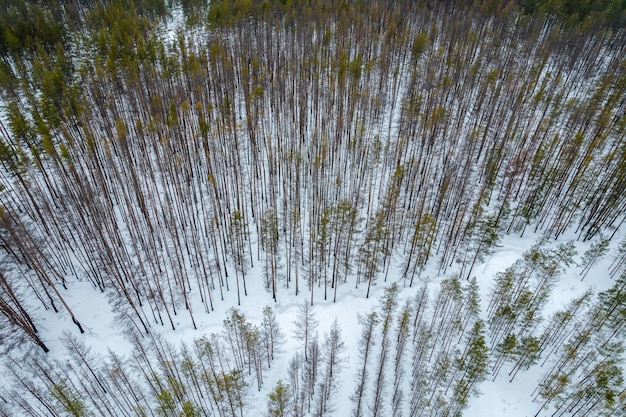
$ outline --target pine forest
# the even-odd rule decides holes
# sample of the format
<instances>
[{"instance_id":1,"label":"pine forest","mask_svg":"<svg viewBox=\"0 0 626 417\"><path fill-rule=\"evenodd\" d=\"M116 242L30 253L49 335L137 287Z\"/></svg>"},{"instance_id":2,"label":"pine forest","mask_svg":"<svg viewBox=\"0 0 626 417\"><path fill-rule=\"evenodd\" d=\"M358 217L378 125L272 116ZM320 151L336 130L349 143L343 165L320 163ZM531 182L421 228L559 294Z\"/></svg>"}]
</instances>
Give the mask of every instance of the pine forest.
<instances>
[{"instance_id":1,"label":"pine forest","mask_svg":"<svg viewBox=\"0 0 626 417\"><path fill-rule=\"evenodd\" d=\"M480 398L498 399L493 387L524 392L524 411L495 410L493 416L626 416L625 350L626 332L626 2L617 0L70 0L4 0L0 6L0 370L0 417L255 417L425 417L488 416L476 405Z\"/></svg>"}]
</instances>

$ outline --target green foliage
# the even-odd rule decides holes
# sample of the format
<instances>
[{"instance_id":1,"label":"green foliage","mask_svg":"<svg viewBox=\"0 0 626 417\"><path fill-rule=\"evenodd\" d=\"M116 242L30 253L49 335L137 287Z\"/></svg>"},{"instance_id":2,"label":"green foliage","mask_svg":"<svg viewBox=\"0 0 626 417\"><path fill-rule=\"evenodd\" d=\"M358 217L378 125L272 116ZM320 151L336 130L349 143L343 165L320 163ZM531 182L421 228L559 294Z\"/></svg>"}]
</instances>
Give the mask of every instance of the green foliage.
<instances>
[{"instance_id":1,"label":"green foliage","mask_svg":"<svg viewBox=\"0 0 626 417\"><path fill-rule=\"evenodd\" d=\"M410 255L407 260L404 272L405 278L412 269L410 283L412 287L415 274L422 271L431 255L431 250L437 236L437 225L436 220L431 214L424 214L415 223L411 240L411 250Z\"/></svg>"},{"instance_id":2,"label":"green foliage","mask_svg":"<svg viewBox=\"0 0 626 417\"><path fill-rule=\"evenodd\" d=\"M282 380L278 380L275 387L268 395L268 408L267 417L285 417L289 415L292 402L291 388L289 384L285 384Z\"/></svg>"},{"instance_id":3,"label":"green foliage","mask_svg":"<svg viewBox=\"0 0 626 417\"><path fill-rule=\"evenodd\" d=\"M31 1L7 0L0 5L0 55L12 54L21 55L27 52L34 52L39 45L46 50L53 50L56 44L66 42L68 32L63 23L54 16L48 6Z\"/></svg>"},{"instance_id":4,"label":"green foliage","mask_svg":"<svg viewBox=\"0 0 626 417\"><path fill-rule=\"evenodd\" d=\"M394 283L386 289L384 293L380 300L382 312L381 314L384 318L383 327L383 331L386 332L391 324L391 320L393 312L397 305L397 296L399 292L398 284Z\"/></svg>"},{"instance_id":5,"label":"green foliage","mask_svg":"<svg viewBox=\"0 0 626 417\"><path fill-rule=\"evenodd\" d=\"M519 358L519 366L523 369L527 369L531 366L535 364L539 359L539 349L540 351L539 339L532 336L521 337L520 343L516 346L516 353Z\"/></svg>"},{"instance_id":6,"label":"green foliage","mask_svg":"<svg viewBox=\"0 0 626 417\"><path fill-rule=\"evenodd\" d=\"M417 223L416 221L413 239L418 244L418 253L417 251L418 264L422 266L425 265L430 256L431 250L436 238L436 233L437 227L436 220L431 214L424 214Z\"/></svg>"},{"instance_id":7,"label":"green foliage","mask_svg":"<svg viewBox=\"0 0 626 417\"><path fill-rule=\"evenodd\" d=\"M24 114L20 108L15 102L10 102L6 109L10 129L16 142L26 146L33 144L36 140L36 135L31 122Z\"/></svg>"},{"instance_id":8,"label":"green foliage","mask_svg":"<svg viewBox=\"0 0 626 417\"><path fill-rule=\"evenodd\" d=\"M598 242L593 243L587 251L583 255L581 262L583 266L583 270L581 272L584 278L589 271L596 262L605 255L609 248L610 240L601 236Z\"/></svg>"},{"instance_id":9,"label":"green foliage","mask_svg":"<svg viewBox=\"0 0 626 417\"><path fill-rule=\"evenodd\" d=\"M192 402L188 401L185 401L182 406L182 410L179 414L179 417L201 417L202 415L201 411L200 409L195 407Z\"/></svg>"},{"instance_id":10,"label":"green foliage","mask_svg":"<svg viewBox=\"0 0 626 417\"><path fill-rule=\"evenodd\" d=\"M539 395L546 400L550 400L559 395L564 391L570 383L570 379L567 374L559 373L555 373L550 376L547 380L539 385L540 390Z\"/></svg>"},{"instance_id":11,"label":"green foliage","mask_svg":"<svg viewBox=\"0 0 626 417\"><path fill-rule=\"evenodd\" d=\"M335 206L330 209L328 214L330 219L330 230L333 235L335 252L334 256L336 259L337 272L346 275L352 268L350 260L351 249L353 237L360 232L360 224L362 220L359 216L358 210L351 201L344 199Z\"/></svg>"},{"instance_id":12,"label":"green foliage","mask_svg":"<svg viewBox=\"0 0 626 417\"><path fill-rule=\"evenodd\" d=\"M616 28L623 27L626 25L626 3L621 0L520 0L520 4L527 13L535 13L558 17L571 26L579 25L587 21L593 21L603 24L607 24Z\"/></svg>"},{"instance_id":13,"label":"green foliage","mask_svg":"<svg viewBox=\"0 0 626 417\"><path fill-rule=\"evenodd\" d=\"M20 168L23 164L27 162L24 155L15 150L11 145L6 143L0 138L0 162L10 171L14 172Z\"/></svg>"},{"instance_id":14,"label":"green foliage","mask_svg":"<svg viewBox=\"0 0 626 417\"><path fill-rule=\"evenodd\" d=\"M16 77L13 70L9 64L2 59L0 59L0 89L7 91L13 91L17 88L18 84Z\"/></svg>"},{"instance_id":15,"label":"green foliage","mask_svg":"<svg viewBox=\"0 0 626 417\"><path fill-rule=\"evenodd\" d=\"M84 403L75 395L65 383L54 384L50 389L50 393L61 407L68 417L84 417L88 415L88 410Z\"/></svg>"},{"instance_id":16,"label":"green foliage","mask_svg":"<svg viewBox=\"0 0 626 417\"><path fill-rule=\"evenodd\" d=\"M170 392L164 390L157 394L157 399L158 405L156 410L158 415L165 417L171 416L173 412L174 412L176 408L176 404L174 398Z\"/></svg>"},{"instance_id":17,"label":"green foliage","mask_svg":"<svg viewBox=\"0 0 626 417\"><path fill-rule=\"evenodd\" d=\"M203 16L207 8L209 1L207 0L181 0L181 4L184 15L185 15L186 23L189 26L195 26L201 24Z\"/></svg>"},{"instance_id":18,"label":"green foliage","mask_svg":"<svg viewBox=\"0 0 626 417\"><path fill-rule=\"evenodd\" d=\"M278 216L274 210L267 210L263 215L261 219L261 243L266 250L271 253L275 253L278 249L279 237L279 229Z\"/></svg>"},{"instance_id":19,"label":"green foliage","mask_svg":"<svg viewBox=\"0 0 626 417\"><path fill-rule=\"evenodd\" d=\"M166 5L166 0L111 0L100 2L94 7L88 10L86 14L86 21L89 27L98 29L103 28L110 24L115 24L115 19L121 16L128 17L133 16L144 17L152 19L159 17L165 17L168 12Z\"/></svg>"},{"instance_id":20,"label":"green foliage","mask_svg":"<svg viewBox=\"0 0 626 417\"><path fill-rule=\"evenodd\" d=\"M606 323L612 329L616 332L624 333L624 329L623 324L626 320L626 273L623 273L611 288L599 294L599 298L600 308L603 314L602 323Z\"/></svg>"},{"instance_id":21,"label":"green foliage","mask_svg":"<svg viewBox=\"0 0 626 417\"><path fill-rule=\"evenodd\" d=\"M208 5L207 22L211 27L222 26L230 26L249 18L266 18L271 19L277 17L291 19L295 16L305 16L311 19L325 18L330 13L347 16L357 11L366 13L370 11L368 2L337 0L254 0L211 0Z\"/></svg>"},{"instance_id":22,"label":"green foliage","mask_svg":"<svg viewBox=\"0 0 626 417\"><path fill-rule=\"evenodd\" d=\"M528 264L532 269L537 268L550 279L560 273L564 272L566 267L569 267L573 262L573 258L576 254L574 242L570 241L557 245L555 249L546 248L542 248L542 242L532 248L523 254L523 261Z\"/></svg>"},{"instance_id":23,"label":"green foliage","mask_svg":"<svg viewBox=\"0 0 626 417\"><path fill-rule=\"evenodd\" d=\"M148 417L148 415L146 409L141 405L137 405L133 407L133 410L136 416L139 417Z\"/></svg>"},{"instance_id":24,"label":"green foliage","mask_svg":"<svg viewBox=\"0 0 626 417\"><path fill-rule=\"evenodd\" d=\"M477 382L482 382L488 373L487 368L489 361L489 350L486 344L485 335L485 323L481 320L477 320L473 326L469 335L467 359L465 363L466 378L472 385Z\"/></svg>"},{"instance_id":25,"label":"green foliage","mask_svg":"<svg viewBox=\"0 0 626 417\"><path fill-rule=\"evenodd\" d=\"M147 35L152 27L149 17L143 14L146 11L139 7L128 7L125 0L117 0L106 4L100 5L89 12L86 17L86 25L91 31L90 41L97 50L97 58L106 63L106 67L112 74L116 73L120 64L126 67L131 67L133 63L140 59L153 63L156 58L156 47L158 43L154 36Z\"/></svg>"},{"instance_id":26,"label":"green foliage","mask_svg":"<svg viewBox=\"0 0 626 417\"><path fill-rule=\"evenodd\" d=\"M480 313L480 290L477 279L476 277L471 277L468 284L463 290L464 292L464 306L466 310L470 313L470 317L477 317Z\"/></svg>"},{"instance_id":27,"label":"green foliage","mask_svg":"<svg viewBox=\"0 0 626 417\"><path fill-rule=\"evenodd\" d=\"M349 71L354 81L358 81L362 74L363 66L363 61L362 54L360 54L352 60L349 64Z\"/></svg>"},{"instance_id":28,"label":"green foliage","mask_svg":"<svg viewBox=\"0 0 626 417\"><path fill-rule=\"evenodd\" d=\"M242 371L239 369L234 369L229 372L223 372L216 376L216 383L218 390L225 395L229 404L235 408L242 409L245 405L245 393L248 385Z\"/></svg>"},{"instance_id":29,"label":"green foliage","mask_svg":"<svg viewBox=\"0 0 626 417\"><path fill-rule=\"evenodd\" d=\"M575 397L588 399L592 398L596 400L599 408L605 411L611 411L616 403L619 393L623 392L624 386L623 370L618 361L612 358L606 360L601 362L589 372L590 381L581 381L578 389L575 393Z\"/></svg>"},{"instance_id":30,"label":"green foliage","mask_svg":"<svg viewBox=\"0 0 626 417\"><path fill-rule=\"evenodd\" d=\"M385 240L389 238L388 233L389 228L386 216L383 210L378 210L373 217L369 219L364 241L360 249L361 254L360 261L363 274L370 284L380 269L380 257L388 255L388 250L385 244Z\"/></svg>"},{"instance_id":31,"label":"green foliage","mask_svg":"<svg viewBox=\"0 0 626 417\"><path fill-rule=\"evenodd\" d=\"M478 232L481 236L481 242L483 250L481 251L481 255L491 255L498 244L501 238L498 226L498 220L496 214L487 214L489 215L482 216L477 225Z\"/></svg>"},{"instance_id":32,"label":"green foliage","mask_svg":"<svg viewBox=\"0 0 626 417\"><path fill-rule=\"evenodd\" d=\"M240 271L245 274L247 267L244 242L247 238L248 232L248 225L245 221L244 215L239 210L233 212L230 218L230 237L231 255L233 258L236 268Z\"/></svg>"},{"instance_id":33,"label":"green foliage","mask_svg":"<svg viewBox=\"0 0 626 417\"><path fill-rule=\"evenodd\" d=\"M41 96L39 105L44 120L37 120L39 129L42 134L44 130L40 125L47 124L55 127L59 125L62 118L62 112L66 98L67 93L71 90L72 82L71 78L73 69L70 61L61 47L57 44L57 55L53 57L45 57L40 64L36 59L35 66L40 83ZM45 120L47 123L42 122Z\"/></svg>"},{"instance_id":34,"label":"green foliage","mask_svg":"<svg viewBox=\"0 0 626 417\"><path fill-rule=\"evenodd\" d=\"M262 9L259 6L259 2L252 2L252 0L220 0L210 2L208 13L208 20L209 24L218 26L231 24L238 20L258 15Z\"/></svg>"},{"instance_id":35,"label":"green foliage","mask_svg":"<svg viewBox=\"0 0 626 417\"><path fill-rule=\"evenodd\" d=\"M504 355L510 355L514 352L517 347L517 339L515 334L509 333L499 345L495 348L498 352Z\"/></svg>"},{"instance_id":36,"label":"green foliage","mask_svg":"<svg viewBox=\"0 0 626 417\"><path fill-rule=\"evenodd\" d=\"M429 40L428 36L426 32L422 32L417 34L414 39L411 47L411 51L413 59L416 60L425 52L429 44Z\"/></svg>"}]
</instances>

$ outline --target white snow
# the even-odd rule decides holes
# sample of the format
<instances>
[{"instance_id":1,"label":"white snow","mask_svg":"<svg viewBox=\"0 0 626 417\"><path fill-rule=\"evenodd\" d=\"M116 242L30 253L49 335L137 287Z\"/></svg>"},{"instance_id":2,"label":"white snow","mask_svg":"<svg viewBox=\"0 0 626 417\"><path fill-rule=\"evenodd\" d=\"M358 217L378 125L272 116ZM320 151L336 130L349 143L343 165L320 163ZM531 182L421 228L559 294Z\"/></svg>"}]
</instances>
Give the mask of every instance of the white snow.
<instances>
[{"instance_id":1,"label":"white snow","mask_svg":"<svg viewBox=\"0 0 626 417\"><path fill-rule=\"evenodd\" d=\"M281 347L278 358L265 373L264 388L259 392L251 388L252 406L248 415L259 415L266 407L268 393L279 379L287 380L288 363L294 353L302 349L301 342L292 335L299 303L309 301L309 293L305 290L295 297L293 288L280 288L277 303L272 302L271 294L263 287L262 262L256 262L246 278L249 296L242 297L242 306L236 306L236 291L225 292L225 301L215 300L215 310L205 314L199 299L193 302L198 330L194 330L187 314L183 310L175 318L176 331L167 326L153 325L151 330L159 333L175 345L189 344L201 336L220 332L229 307L238 307L252 323L261 323L263 306L271 305L276 313L286 341ZM399 272L392 266L387 283L380 279L373 288L369 299L364 298L365 285L355 289L350 283L339 286L337 302L316 300L314 310L319 323L318 331L321 341L334 320L338 320L347 349L344 353L335 416L349 416L354 404L350 399L355 387L355 381L359 364L358 342L361 334L359 316L366 314L376 307L384 291L396 278L401 289L399 305L414 295L423 284L419 283L411 288L403 287ZM125 357L130 355L133 346L124 338L125 329L108 303L106 295L97 291L87 282L69 282L65 297L87 333L79 337L94 353L105 356L109 349ZM479 386L482 394L471 399L464 415L470 417L519 417L534 416L539 405L531 401L531 394L545 369L536 366L525 372L520 372L511 384L508 380L508 370L506 365L494 383L490 378ZM590 287L600 292L612 284L606 271L615 253L611 251L593 269L584 281L580 281L580 267L573 265L557 284L544 314L544 318ZM484 311L494 275L514 263L541 236L529 234L523 238L511 235L505 237L494 254L485 264L476 266L474 273L479 281ZM60 336L66 331L78 337L78 330L66 314L58 314L38 308L37 315L44 341L51 349L50 357L63 360L65 355ZM431 263L421 276L428 280L430 292L435 292L442 277L436 275L437 265ZM577 242L578 260L591 243ZM554 244L567 241L569 235ZM619 235L613 242L620 242Z\"/></svg>"}]
</instances>

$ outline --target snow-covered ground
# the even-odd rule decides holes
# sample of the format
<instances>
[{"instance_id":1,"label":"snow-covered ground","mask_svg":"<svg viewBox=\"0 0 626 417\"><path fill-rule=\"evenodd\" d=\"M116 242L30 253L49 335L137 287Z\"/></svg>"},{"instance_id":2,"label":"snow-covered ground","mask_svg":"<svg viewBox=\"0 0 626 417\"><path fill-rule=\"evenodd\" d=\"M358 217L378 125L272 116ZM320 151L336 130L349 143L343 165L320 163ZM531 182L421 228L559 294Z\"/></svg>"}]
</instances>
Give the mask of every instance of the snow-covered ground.
<instances>
[{"instance_id":1,"label":"snow-covered ground","mask_svg":"<svg viewBox=\"0 0 626 417\"><path fill-rule=\"evenodd\" d=\"M344 353L334 416L351 416L354 404L350 399L354 391L359 360L358 343L361 333L359 317L377 308L379 299L390 284L396 280L401 289L399 305L416 294L422 284L427 282L431 293L435 292L442 277L436 275L438 266L432 263L422 274L423 282L410 288L402 286L399 269L392 266L387 283L383 282L381 277L372 290L369 299L365 299L365 285L357 289L348 284L339 287L337 302L316 300L314 310L319 323L318 331L321 338L328 332L333 321L337 318L347 349ZM248 296L242 298L240 309L252 323L261 323L263 306L271 305L276 313L282 330L286 336L275 364L267 371L264 387L260 392L251 388L252 401L248 416L262 415L266 407L267 395L278 379L287 380L288 363L294 353L302 349L301 342L293 336L298 305L309 300L309 293L305 290L295 297L293 289L281 289L276 303L272 302L271 294L263 286L262 262L257 262L247 276ZM125 332L104 294L96 291L86 282L69 282L66 300L87 331L80 338L94 353L105 356L110 350L128 358L134 347L123 337ZM538 365L525 372L521 372L511 384L509 380L507 364L494 382L490 376L479 387L482 394L472 398L463 415L471 417L519 417L534 416L539 406L530 399L532 393L545 370ZM220 332L229 308L236 306L236 292L231 290L225 294L225 301L215 301L215 310L208 313L201 311L201 301L195 299L197 330L193 329L188 315L182 312L176 317L177 330L173 331L167 326L153 326L152 330L158 332L175 345L189 344L201 336ZM597 292L609 288L613 282L608 277L607 268L616 253L614 246L581 283L579 267L574 265L561 277L544 312L544 319L590 287ZM477 266L474 271L480 285L483 315L495 274L511 265L541 237L529 234L523 238L507 235L486 263ZM39 308L36 315L45 343L52 349L48 357L64 360L65 354L61 337L65 332L78 334L77 329L66 314L56 314ZM578 261L590 243L576 242ZM395 267L402 263L396 255ZM554 244L568 240L567 235ZM622 236L617 236L614 242L619 242ZM447 277L455 272L450 270Z\"/></svg>"}]
</instances>

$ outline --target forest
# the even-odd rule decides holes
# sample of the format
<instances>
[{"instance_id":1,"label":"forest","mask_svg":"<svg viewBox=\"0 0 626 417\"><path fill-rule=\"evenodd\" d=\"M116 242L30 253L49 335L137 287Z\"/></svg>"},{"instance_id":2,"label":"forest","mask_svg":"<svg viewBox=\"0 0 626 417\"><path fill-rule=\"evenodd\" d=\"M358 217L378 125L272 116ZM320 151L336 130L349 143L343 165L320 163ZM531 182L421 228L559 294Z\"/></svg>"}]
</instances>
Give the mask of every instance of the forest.
<instances>
[{"instance_id":1,"label":"forest","mask_svg":"<svg viewBox=\"0 0 626 417\"><path fill-rule=\"evenodd\" d=\"M0 374L7 383L0 387L0 416L223 417L266 416L461 416L486 380L513 384L521 375L536 375L530 409L537 416L626 416L626 389L623 359L626 328L626 3L618 0L449 1L371 0L6 0L0 6ZM108 346L108 354L95 353L86 342L98 312L77 314L76 299L104 298L130 353ZM527 242L514 261L489 277L483 272L503 241L514 237ZM554 295L559 280L574 273L581 291L570 300ZM357 331L323 313L337 305L354 318Z\"/></svg>"}]
</instances>

